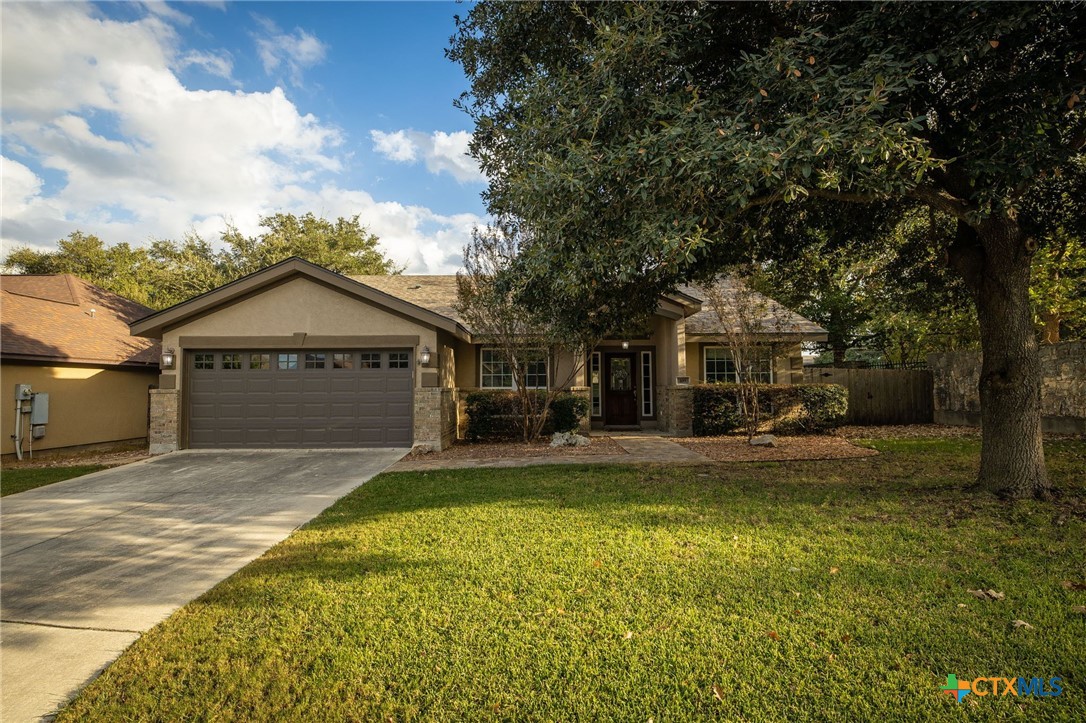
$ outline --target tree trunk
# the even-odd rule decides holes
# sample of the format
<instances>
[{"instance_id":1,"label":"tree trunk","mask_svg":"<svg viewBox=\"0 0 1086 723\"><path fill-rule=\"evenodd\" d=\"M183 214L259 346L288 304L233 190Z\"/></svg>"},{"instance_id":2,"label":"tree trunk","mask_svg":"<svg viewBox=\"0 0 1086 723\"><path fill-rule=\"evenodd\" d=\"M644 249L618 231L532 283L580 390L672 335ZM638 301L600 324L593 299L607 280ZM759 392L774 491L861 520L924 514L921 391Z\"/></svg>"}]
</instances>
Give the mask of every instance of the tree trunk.
<instances>
[{"instance_id":1,"label":"tree trunk","mask_svg":"<svg viewBox=\"0 0 1086 723\"><path fill-rule=\"evenodd\" d=\"M952 263L972 290L977 308L983 357L979 386L982 426L982 449L978 482L981 487L1005 498L1049 498L1050 486L1045 465L1041 431L1041 374L1037 340L1033 327L1029 295L1030 263L1034 245L1012 218L991 217L974 228L960 222L958 238L951 252Z\"/></svg>"}]
</instances>

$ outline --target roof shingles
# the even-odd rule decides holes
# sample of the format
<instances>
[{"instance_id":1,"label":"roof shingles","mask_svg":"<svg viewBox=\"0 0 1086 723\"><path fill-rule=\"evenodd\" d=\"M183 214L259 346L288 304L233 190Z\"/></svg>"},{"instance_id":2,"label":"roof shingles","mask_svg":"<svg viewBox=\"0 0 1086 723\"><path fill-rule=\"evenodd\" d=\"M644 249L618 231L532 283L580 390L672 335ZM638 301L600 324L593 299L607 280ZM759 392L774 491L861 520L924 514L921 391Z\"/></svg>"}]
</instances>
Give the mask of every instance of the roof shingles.
<instances>
[{"instance_id":1,"label":"roof shingles","mask_svg":"<svg viewBox=\"0 0 1086 723\"><path fill-rule=\"evenodd\" d=\"M120 365L152 366L158 364L159 344L149 339L131 336L128 323L148 314L152 310L70 275L54 275L5 275L0 278L0 354L7 359L35 359Z\"/></svg>"},{"instance_id":2,"label":"roof shingles","mask_svg":"<svg viewBox=\"0 0 1086 723\"><path fill-rule=\"evenodd\" d=\"M443 315L466 326L455 308L457 301L456 275L402 275L388 276L366 275L350 277L354 280L388 294ZM820 337L826 334L826 330L775 301L756 292L750 291L755 305L765 316L761 321L766 333L776 333L806 337ZM686 318L686 334L710 336L723 333L719 317L701 289L693 286L679 286L677 292L701 301L701 310ZM722 277L716 281L724 298L734 297L742 281Z\"/></svg>"}]
</instances>

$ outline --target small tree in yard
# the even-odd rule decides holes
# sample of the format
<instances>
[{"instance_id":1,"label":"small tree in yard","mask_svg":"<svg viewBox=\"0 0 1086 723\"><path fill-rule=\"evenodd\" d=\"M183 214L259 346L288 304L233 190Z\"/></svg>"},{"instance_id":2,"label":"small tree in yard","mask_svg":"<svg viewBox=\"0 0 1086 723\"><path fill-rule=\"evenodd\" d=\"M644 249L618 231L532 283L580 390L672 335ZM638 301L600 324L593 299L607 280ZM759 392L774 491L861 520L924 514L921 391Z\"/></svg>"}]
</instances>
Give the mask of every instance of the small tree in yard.
<instances>
[{"instance_id":1,"label":"small tree in yard","mask_svg":"<svg viewBox=\"0 0 1086 723\"><path fill-rule=\"evenodd\" d=\"M765 361L771 365L781 341L783 319L772 309L773 303L766 297L750 289L735 273L701 285L698 290L712 307L722 329L719 339L727 351L734 367L739 409L748 441L756 435L761 423L760 392L760 366Z\"/></svg>"},{"instance_id":2,"label":"small tree in yard","mask_svg":"<svg viewBox=\"0 0 1086 723\"><path fill-rule=\"evenodd\" d=\"M585 366L586 350L593 348L599 338L592 331L569 323L562 310L547 304L545 300L532 299L518 264L522 233L512 222L506 222L497 226L474 230L471 242L464 248L464 271L457 273L458 300L457 310L477 340L494 349L511 371L513 387L519 398L520 424L524 442L535 441L543 431L551 404L559 393L568 387ZM541 376L547 381L544 387L538 384ZM570 361L560 372L560 363Z\"/></svg>"}]
</instances>

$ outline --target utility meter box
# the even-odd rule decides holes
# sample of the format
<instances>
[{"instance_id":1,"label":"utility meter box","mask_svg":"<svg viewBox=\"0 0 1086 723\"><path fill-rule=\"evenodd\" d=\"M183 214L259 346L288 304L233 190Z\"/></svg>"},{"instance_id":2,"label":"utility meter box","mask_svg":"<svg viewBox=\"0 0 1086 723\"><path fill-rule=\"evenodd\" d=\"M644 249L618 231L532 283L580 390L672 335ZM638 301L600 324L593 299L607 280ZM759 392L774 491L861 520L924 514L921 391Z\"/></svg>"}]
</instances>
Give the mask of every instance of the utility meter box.
<instances>
[{"instance_id":1,"label":"utility meter box","mask_svg":"<svg viewBox=\"0 0 1086 723\"><path fill-rule=\"evenodd\" d=\"M35 425L31 427L32 431L32 438L36 440L44 438L46 433L46 425Z\"/></svg>"},{"instance_id":2,"label":"utility meter box","mask_svg":"<svg viewBox=\"0 0 1086 723\"><path fill-rule=\"evenodd\" d=\"M30 420L30 425L44 425L48 423L49 419L49 393L33 393L32 398Z\"/></svg>"},{"instance_id":3,"label":"utility meter box","mask_svg":"<svg viewBox=\"0 0 1086 723\"><path fill-rule=\"evenodd\" d=\"M32 399L33 394L31 385L27 384L15 384L15 401L28 401Z\"/></svg>"}]
</instances>

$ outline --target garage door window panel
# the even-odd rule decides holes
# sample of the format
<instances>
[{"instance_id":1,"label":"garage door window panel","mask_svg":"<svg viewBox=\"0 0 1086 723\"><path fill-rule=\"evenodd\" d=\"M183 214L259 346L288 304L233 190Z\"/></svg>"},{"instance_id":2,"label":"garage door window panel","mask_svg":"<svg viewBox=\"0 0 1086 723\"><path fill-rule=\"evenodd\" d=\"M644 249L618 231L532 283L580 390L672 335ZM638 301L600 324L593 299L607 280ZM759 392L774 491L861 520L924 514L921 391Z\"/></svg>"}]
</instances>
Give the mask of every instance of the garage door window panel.
<instances>
[{"instance_id":1,"label":"garage door window panel","mask_svg":"<svg viewBox=\"0 0 1086 723\"><path fill-rule=\"evenodd\" d=\"M280 370L298 370L298 353L279 353L277 356L277 368Z\"/></svg>"},{"instance_id":2,"label":"garage door window panel","mask_svg":"<svg viewBox=\"0 0 1086 723\"><path fill-rule=\"evenodd\" d=\"M341 369L348 370L354 368L354 355L350 353L333 353L332 357L334 369Z\"/></svg>"},{"instance_id":3,"label":"garage door window panel","mask_svg":"<svg viewBox=\"0 0 1086 723\"><path fill-rule=\"evenodd\" d=\"M360 369L380 369L382 365L380 353L372 352L362 352L360 355Z\"/></svg>"},{"instance_id":4,"label":"garage door window panel","mask_svg":"<svg viewBox=\"0 0 1086 723\"><path fill-rule=\"evenodd\" d=\"M271 355L266 353L260 353L258 354L250 354L250 363L249 368L252 370L270 370L271 366Z\"/></svg>"}]
</instances>

